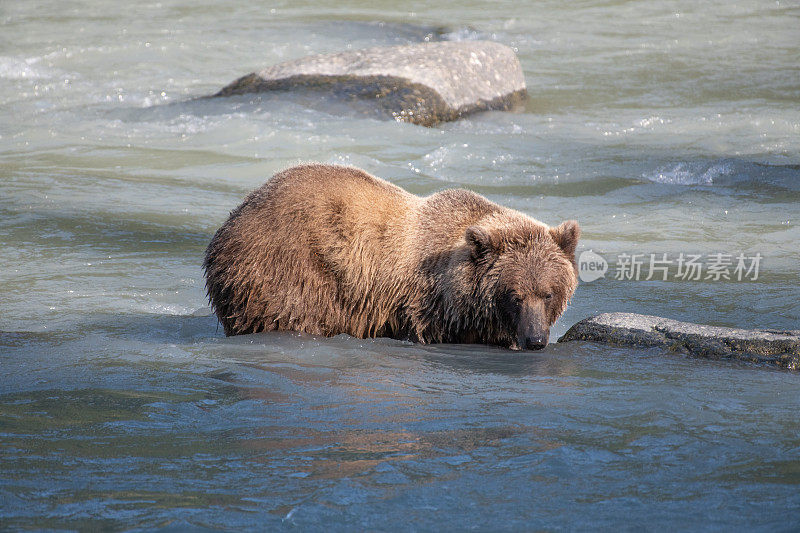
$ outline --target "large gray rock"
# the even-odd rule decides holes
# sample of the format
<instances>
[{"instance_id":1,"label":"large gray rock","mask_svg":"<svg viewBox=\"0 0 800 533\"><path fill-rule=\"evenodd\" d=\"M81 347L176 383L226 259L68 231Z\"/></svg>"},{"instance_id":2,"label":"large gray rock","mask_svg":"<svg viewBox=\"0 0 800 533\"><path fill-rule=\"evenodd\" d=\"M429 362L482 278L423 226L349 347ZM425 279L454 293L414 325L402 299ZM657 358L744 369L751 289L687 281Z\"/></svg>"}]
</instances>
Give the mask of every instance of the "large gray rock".
<instances>
[{"instance_id":1,"label":"large gray rock","mask_svg":"<svg viewBox=\"0 0 800 533\"><path fill-rule=\"evenodd\" d=\"M275 65L240 78L218 92L215 96L225 96L264 91L314 89L348 98L368 99L396 120L430 126L442 121L453 120L473 112L492 109L507 110L522 103L526 97L525 83L520 64L513 50L499 43L484 41L436 42L399 46L373 48L327 55L311 56Z\"/></svg>"},{"instance_id":2,"label":"large gray rock","mask_svg":"<svg viewBox=\"0 0 800 533\"><path fill-rule=\"evenodd\" d=\"M601 342L618 345L643 346L662 346L675 351L683 351L695 356L714 359L729 358L768 364L793 370L800 370L800 330L783 331L765 330L749 330L693 324L654 316L625 313L603 313L575 323L558 342L581 340Z\"/></svg>"}]
</instances>

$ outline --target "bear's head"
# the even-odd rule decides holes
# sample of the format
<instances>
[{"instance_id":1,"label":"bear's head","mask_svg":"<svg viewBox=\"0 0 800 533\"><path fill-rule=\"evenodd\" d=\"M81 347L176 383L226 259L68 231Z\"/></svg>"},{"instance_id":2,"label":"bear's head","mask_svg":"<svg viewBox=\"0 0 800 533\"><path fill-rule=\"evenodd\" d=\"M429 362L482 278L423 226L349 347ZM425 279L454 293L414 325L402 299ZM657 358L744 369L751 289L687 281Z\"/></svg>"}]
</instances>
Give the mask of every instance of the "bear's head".
<instances>
[{"instance_id":1,"label":"bear's head","mask_svg":"<svg viewBox=\"0 0 800 533\"><path fill-rule=\"evenodd\" d=\"M470 260L474 266L474 293L479 300L478 306L491 314L491 343L517 350L544 348L549 341L549 329L566 308L578 284L575 252L580 233L579 224L573 220L566 221L556 227L550 227L527 218L523 220L497 221L470 226L464 234L470 254Z\"/></svg>"}]
</instances>

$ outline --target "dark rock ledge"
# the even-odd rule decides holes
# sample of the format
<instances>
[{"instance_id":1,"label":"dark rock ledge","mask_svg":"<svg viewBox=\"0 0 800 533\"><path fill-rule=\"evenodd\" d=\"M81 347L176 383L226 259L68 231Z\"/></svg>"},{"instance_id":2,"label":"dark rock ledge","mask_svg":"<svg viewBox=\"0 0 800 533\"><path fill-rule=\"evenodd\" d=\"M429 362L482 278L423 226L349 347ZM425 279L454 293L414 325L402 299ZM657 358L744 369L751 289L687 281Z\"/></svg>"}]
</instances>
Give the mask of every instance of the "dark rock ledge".
<instances>
[{"instance_id":1,"label":"dark rock ledge","mask_svg":"<svg viewBox=\"0 0 800 533\"><path fill-rule=\"evenodd\" d=\"M523 103L527 94L521 66L513 50L505 45L488 41L466 41L462 42L434 42L400 46L382 47L325 55L311 56L275 65L247 75L226 86L214 96L227 96L265 91L313 89L342 97L369 100L394 119L426 126L456 119L470 113L485 110L508 110Z\"/></svg>"},{"instance_id":2,"label":"dark rock ledge","mask_svg":"<svg viewBox=\"0 0 800 533\"><path fill-rule=\"evenodd\" d=\"M563 342L579 340L600 342L617 345L638 346L662 346L670 350L689 353L694 356L715 359L734 359L770 365L792 370L800 370L800 330L781 331L769 330L750 330L710 326L677 321L660 317L627 313L604 313L583 320L573 325L558 341Z\"/></svg>"}]
</instances>

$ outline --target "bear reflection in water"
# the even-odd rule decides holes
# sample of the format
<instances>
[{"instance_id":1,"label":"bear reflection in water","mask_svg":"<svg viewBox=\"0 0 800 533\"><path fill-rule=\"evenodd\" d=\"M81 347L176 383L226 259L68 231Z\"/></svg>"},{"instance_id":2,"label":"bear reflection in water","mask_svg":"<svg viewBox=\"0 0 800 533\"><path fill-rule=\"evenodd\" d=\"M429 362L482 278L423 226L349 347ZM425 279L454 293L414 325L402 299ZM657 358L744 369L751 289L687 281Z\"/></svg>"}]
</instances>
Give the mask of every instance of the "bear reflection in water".
<instances>
[{"instance_id":1,"label":"bear reflection in water","mask_svg":"<svg viewBox=\"0 0 800 533\"><path fill-rule=\"evenodd\" d=\"M421 198L356 168L309 163L282 171L250 194L216 233L206 251L204 266L208 295L227 336L275 330L299 331L328 336L344 333L360 338L383 336L425 343L481 343L516 349L541 349L548 343L550 327L564 311L578 283L575 255L580 229L576 221L567 221L552 228L519 212L494 203L467 190L448 190Z\"/></svg>"}]
</instances>

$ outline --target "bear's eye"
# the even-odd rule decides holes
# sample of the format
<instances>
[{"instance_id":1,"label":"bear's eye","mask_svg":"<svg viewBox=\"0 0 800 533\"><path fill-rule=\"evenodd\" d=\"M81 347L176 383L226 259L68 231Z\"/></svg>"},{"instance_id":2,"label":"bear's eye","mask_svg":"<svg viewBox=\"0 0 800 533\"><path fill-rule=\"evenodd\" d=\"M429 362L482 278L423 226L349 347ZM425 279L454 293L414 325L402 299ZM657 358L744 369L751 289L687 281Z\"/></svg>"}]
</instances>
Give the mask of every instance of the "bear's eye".
<instances>
[{"instance_id":1,"label":"bear's eye","mask_svg":"<svg viewBox=\"0 0 800 533\"><path fill-rule=\"evenodd\" d=\"M547 302L548 301L552 300L553 296L553 294L551 293L547 293L544 298Z\"/></svg>"}]
</instances>

